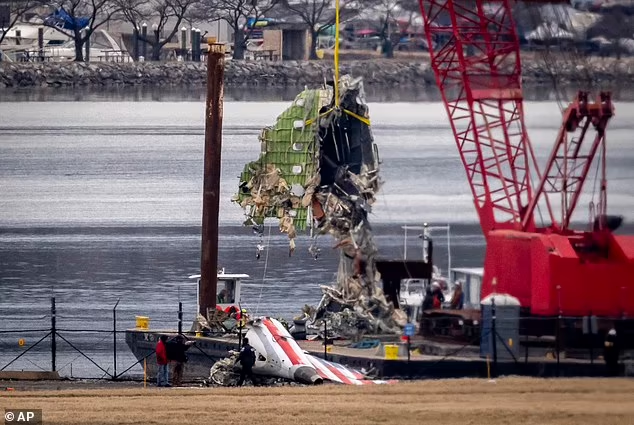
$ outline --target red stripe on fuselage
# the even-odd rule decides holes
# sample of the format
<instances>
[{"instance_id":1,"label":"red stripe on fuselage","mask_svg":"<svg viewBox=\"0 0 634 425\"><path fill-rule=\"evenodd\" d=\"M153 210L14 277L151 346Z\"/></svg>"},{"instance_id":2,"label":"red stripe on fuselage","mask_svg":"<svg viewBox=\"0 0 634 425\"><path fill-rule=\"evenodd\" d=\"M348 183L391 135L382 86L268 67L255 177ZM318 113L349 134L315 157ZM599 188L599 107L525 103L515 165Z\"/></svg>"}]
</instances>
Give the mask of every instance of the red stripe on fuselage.
<instances>
[{"instance_id":1,"label":"red stripe on fuselage","mask_svg":"<svg viewBox=\"0 0 634 425\"><path fill-rule=\"evenodd\" d=\"M332 365L328 364L326 364L327 369L332 373L345 384L349 384L347 385L353 384L350 378L345 375L336 367Z\"/></svg>"},{"instance_id":2,"label":"red stripe on fuselage","mask_svg":"<svg viewBox=\"0 0 634 425\"><path fill-rule=\"evenodd\" d=\"M279 330L277 328L273 323L268 320L264 319L262 322L272 334L275 340L282 349L289 359L293 365L301 365L305 363L301 360L298 355L293 348L284 337L279 334Z\"/></svg>"}]
</instances>

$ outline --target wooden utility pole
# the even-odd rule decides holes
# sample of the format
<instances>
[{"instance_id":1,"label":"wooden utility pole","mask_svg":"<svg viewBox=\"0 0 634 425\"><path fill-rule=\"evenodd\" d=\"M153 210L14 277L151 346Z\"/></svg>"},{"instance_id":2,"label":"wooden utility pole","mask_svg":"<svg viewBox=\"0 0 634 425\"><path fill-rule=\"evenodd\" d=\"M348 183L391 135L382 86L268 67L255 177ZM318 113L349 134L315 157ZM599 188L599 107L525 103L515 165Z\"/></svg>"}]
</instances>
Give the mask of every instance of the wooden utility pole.
<instances>
[{"instance_id":1,"label":"wooden utility pole","mask_svg":"<svg viewBox=\"0 0 634 425\"><path fill-rule=\"evenodd\" d=\"M220 190L223 109L224 70L225 60L224 44L209 44L207 60L207 92L204 160L202 232L201 273L199 292L199 313L208 318L208 309L215 308L216 304L218 259L218 225Z\"/></svg>"}]
</instances>

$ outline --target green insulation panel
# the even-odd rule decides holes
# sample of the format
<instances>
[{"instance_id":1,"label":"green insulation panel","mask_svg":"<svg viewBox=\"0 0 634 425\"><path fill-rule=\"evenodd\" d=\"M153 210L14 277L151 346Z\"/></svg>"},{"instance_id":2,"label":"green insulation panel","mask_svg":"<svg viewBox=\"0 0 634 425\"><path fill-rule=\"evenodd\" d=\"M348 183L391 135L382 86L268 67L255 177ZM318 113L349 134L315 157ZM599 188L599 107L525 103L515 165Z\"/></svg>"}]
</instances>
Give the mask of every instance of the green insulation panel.
<instances>
[{"instance_id":1,"label":"green insulation panel","mask_svg":"<svg viewBox=\"0 0 634 425\"><path fill-rule=\"evenodd\" d=\"M307 183L317 171L319 150L318 133L319 110L330 101L332 91L323 90L305 90L296 97L291 106L280 115L274 125L264 128L260 137L262 151L259 160L246 164L240 178L241 189L234 199L241 204L258 193L267 195L271 201L257 214L249 214L256 223L262 223L266 217L280 218L281 203L289 198L291 193L257 183L259 175L272 167L276 169L279 176L286 181L288 188L298 184L305 188ZM295 229L306 230L308 210L300 205L293 209L296 214L293 218Z\"/></svg>"}]
</instances>

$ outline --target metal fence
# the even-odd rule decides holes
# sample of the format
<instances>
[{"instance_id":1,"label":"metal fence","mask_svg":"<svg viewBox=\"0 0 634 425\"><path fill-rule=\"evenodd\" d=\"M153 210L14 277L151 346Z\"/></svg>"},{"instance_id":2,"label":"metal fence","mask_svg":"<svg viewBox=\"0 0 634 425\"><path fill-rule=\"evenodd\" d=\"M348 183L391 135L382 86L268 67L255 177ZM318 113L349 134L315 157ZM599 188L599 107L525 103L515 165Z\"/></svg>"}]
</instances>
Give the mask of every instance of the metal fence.
<instances>
[{"instance_id":1,"label":"metal fence","mask_svg":"<svg viewBox=\"0 0 634 425\"><path fill-rule=\"evenodd\" d=\"M421 332L424 340L417 345L422 354L432 355L438 358L431 364L436 365L456 357L463 357L487 361L490 375L514 373L520 374L552 376L585 376L634 375L634 339L631 334L634 329L634 322L627 318L565 317L505 317L499 314L484 311L475 315L467 313L460 315L456 310L443 315L441 310L434 313L438 316L424 316L421 321ZM611 369L606 359L606 344L617 346L618 365ZM611 340L607 335L611 328L617 333Z\"/></svg>"},{"instance_id":2,"label":"metal fence","mask_svg":"<svg viewBox=\"0 0 634 425\"><path fill-rule=\"evenodd\" d=\"M456 367L455 358L486 359L492 376L511 373L530 374L534 368L549 367L549 376L566 376L588 366L592 369L590 376L607 374L603 354L605 335L598 324L578 318L508 318L501 315L491 322L484 312L477 317L482 323L469 322L469 318L445 317L424 317L421 322L422 337L417 334L411 341L411 347L424 355L435 356L422 365L415 366L426 369L415 371L417 376L447 376L447 368ZM49 313L25 320L21 316L19 323L0 316L3 326L0 332L0 371L56 371L62 376L81 379L139 380L143 378L143 359L137 359L126 344L125 333L118 316L118 300L107 316L87 317L84 326L70 326L62 320L55 299L51 298ZM630 376L634 374L632 351L622 350L620 357L620 375ZM169 317L182 332L182 303L178 302L178 309L170 309ZM532 336L530 329L551 329L550 335ZM356 348L367 348L369 340L366 339L351 345ZM347 341L332 341L337 346L350 345ZM574 330L575 344L571 344L569 330ZM403 376L408 376L408 363L403 366ZM324 356L328 358L327 344L324 344ZM328 329L328 337L337 332ZM623 321L623 326L630 326L631 322ZM77 317L72 315L73 323L77 323ZM620 336L619 321L615 321ZM413 360L422 359L414 355Z\"/></svg>"},{"instance_id":3,"label":"metal fence","mask_svg":"<svg viewBox=\"0 0 634 425\"><path fill-rule=\"evenodd\" d=\"M142 373L142 360L137 360L125 344L125 331L117 327L117 309L119 301L113 306L110 319L90 317L85 318L89 326L80 329L67 327L58 321L59 315L55 299L51 297L50 314L34 317L18 318L32 326L28 328L0 330L0 371L54 371L65 377L96 379L137 379ZM91 327L94 323L99 323L99 327ZM4 324L10 318L4 318ZM109 327L102 323L110 323Z\"/></svg>"}]
</instances>

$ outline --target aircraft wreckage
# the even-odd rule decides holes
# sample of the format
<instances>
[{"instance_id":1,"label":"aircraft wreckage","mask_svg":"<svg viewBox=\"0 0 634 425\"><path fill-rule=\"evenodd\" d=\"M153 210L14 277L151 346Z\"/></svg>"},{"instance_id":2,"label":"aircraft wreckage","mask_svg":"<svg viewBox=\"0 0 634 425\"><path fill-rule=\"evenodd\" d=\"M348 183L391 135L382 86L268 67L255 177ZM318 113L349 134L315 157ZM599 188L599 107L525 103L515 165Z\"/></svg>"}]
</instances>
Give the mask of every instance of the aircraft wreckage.
<instances>
[{"instance_id":1,"label":"aircraft wreckage","mask_svg":"<svg viewBox=\"0 0 634 425\"><path fill-rule=\"evenodd\" d=\"M252 383L262 385L274 385L279 382L292 382L303 385L318 385L326 381L339 384L350 385L392 384L399 381L374 379L367 373L363 373L355 369L314 356L303 350L292 337L282 323L275 319L267 317L258 317L249 322L246 336L256 353L256 360L253 366L253 372L257 377ZM230 356L216 362L210 370L209 379L205 381L206 385L223 386L235 386L239 378L239 370L241 366L238 357L238 351L232 351Z\"/></svg>"},{"instance_id":2,"label":"aircraft wreckage","mask_svg":"<svg viewBox=\"0 0 634 425\"><path fill-rule=\"evenodd\" d=\"M329 329L342 336L354 338L364 333L400 333L407 320L406 314L389 302L379 285L380 279L375 260L377 252L368 217L380 186L378 151L371 132L368 107L365 101L362 80L343 75L339 83L339 101L335 102L332 84L316 89L307 89L301 92L273 125L263 129L260 136L261 154L257 160L246 165L240 177L239 190L234 199L244 209L247 219L244 224L252 227L262 236L265 218L278 218L280 231L289 236L289 257L294 253L297 231L310 228L312 237L327 234L333 235L340 253L340 262L335 286L320 285L323 295L318 307L303 311L309 326L318 326L326 320ZM309 250L317 257L314 243ZM260 244L257 253L265 248Z\"/></svg>"}]
</instances>

